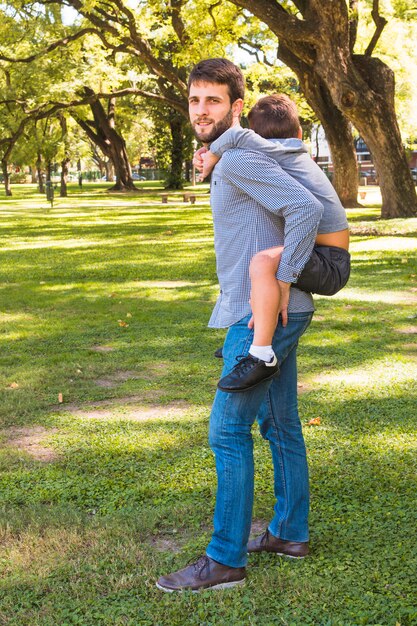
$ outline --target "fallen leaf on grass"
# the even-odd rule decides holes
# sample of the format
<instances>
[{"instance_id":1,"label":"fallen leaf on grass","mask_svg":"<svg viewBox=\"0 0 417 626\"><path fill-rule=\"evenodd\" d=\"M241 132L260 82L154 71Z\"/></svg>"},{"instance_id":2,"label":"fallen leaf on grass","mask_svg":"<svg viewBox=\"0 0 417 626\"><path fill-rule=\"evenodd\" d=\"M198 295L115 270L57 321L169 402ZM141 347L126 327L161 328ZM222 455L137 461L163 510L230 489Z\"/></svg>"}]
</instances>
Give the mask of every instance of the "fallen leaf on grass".
<instances>
[{"instance_id":1,"label":"fallen leaf on grass","mask_svg":"<svg viewBox=\"0 0 417 626\"><path fill-rule=\"evenodd\" d=\"M19 388L19 384L15 382L14 382L10 384L9 383L8 388L15 389Z\"/></svg>"},{"instance_id":2,"label":"fallen leaf on grass","mask_svg":"<svg viewBox=\"0 0 417 626\"><path fill-rule=\"evenodd\" d=\"M128 318L132 318L132 314L131 313L127 313L126 316Z\"/></svg>"},{"instance_id":3,"label":"fallen leaf on grass","mask_svg":"<svg viewBox=\"0 0 417 626\"><path fill-rule=\"evenodd\" d=\"M120 327L128 327L129 325L129 324L122 320L118 320L118 323Z\"/></svg>"},{"instance_id":4,"label":"fallen leaf on grass","mask_svg":"<svg viewBox=\"0 0 417 626\"><path fill-rule=\"evenodd\" d=\"M64 394L60 393L58 395L58 401L59 403L63 403L63 395Z\"/></svg>"},{"instance_id":5,"label":"fallen leaf on grass","mask_svg":"<svg viewBox=\"0 0 417 626\"><path fill-rule=\"evenodd\" d=\"M307 425L310 426L320 425L321 423L321 418L319 417L315 417L317 418L313 418L307 422Z\"/></svg>"}]
</instances>

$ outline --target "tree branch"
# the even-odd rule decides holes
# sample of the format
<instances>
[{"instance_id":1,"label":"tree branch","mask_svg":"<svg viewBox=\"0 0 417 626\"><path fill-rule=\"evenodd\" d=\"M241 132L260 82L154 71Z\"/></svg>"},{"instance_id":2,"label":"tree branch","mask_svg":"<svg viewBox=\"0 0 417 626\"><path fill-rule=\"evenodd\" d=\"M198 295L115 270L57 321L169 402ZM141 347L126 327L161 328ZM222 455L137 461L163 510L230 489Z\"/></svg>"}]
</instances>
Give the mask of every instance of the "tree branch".
<instances>
[{"instance_id":1,"label":"tree branch","mask_svg":"<svg viewBox=\"0 0 417 626\"><path fill-rule=\"evenodd\" d=\"M379 14L379 0L373 0L373 6L371 14L376 27L374 34L364 54L365 57L370 57L372 54L386 24L387 24L387 20Z\"/></svg>"},{"instance_id":2,"label":"tree branch","mask_svg":"<svg viewBox=\"0 0 417 626\"><path fill-rule=\"evenodd\" d=\"M230 0L236 5L248 10L269 26L278 37L282 36L295 42L317 43L317 25L315 20L311 19L307 22L292 15L280 4L275 0Z\"/></svg>"},{"instance_id":3,"label":"tree branch","mask_svg":"<svg viewBox=\"0 0 417 626\"><path fill-rule=\"evenodd\" d=\"M78 39L89 33L93 33L100 36L102 34L94 28L85 28L72 35L65 36L65 37L52 43L42 50L27 57L23 58L12 58L7 56L0 53L0 60L13 63L29 63L50 52L61 46L65 46L69 43Z\"/></svg>"},{"instance_id":4,"label":"tree branch","mask_svg":"<svg viewBox=\"0 0 417 626\"><path fill-rule=\"evenodd\" d=\"M269 67L273 67L273 63L269 62L266 57L262 44L258 44L249 40L244 37L240 37L238 41L238 46L250 54L254 56L257 60L257 62L260 62L258 53L261 52L263 56L263 63Z\"/></svg>"}]
</instances>

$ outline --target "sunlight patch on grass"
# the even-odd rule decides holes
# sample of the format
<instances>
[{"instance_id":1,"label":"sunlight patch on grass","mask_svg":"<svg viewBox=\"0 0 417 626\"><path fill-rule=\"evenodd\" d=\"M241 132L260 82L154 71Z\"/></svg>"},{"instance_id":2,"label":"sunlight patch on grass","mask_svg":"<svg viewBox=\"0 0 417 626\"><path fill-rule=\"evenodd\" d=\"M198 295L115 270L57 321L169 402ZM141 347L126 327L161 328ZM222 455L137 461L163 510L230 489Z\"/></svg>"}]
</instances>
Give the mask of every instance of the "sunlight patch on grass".
<instances>
[{"instance_id":1,"label":"sunlight patch on grass","mask_svg":"<svg viewBox=\"0 0 417 626\"><path fill-rule=\"evenodd\" d=\"M6 324L16 322L32 322L34 319L34 315L25 313L20 313L16 312L12 314L4 311L0 311L1 322Z\"/></svg>"},{"instance_id":2,"label":"sunlight patch on grass","mask_svg":"<svg viewBox=\"0 0 417 626\"><path fill-rule=\"evenodd\" d=\"M11 246L2 248L3 251L9 251L18 249L20 246L26 250L43 249L49 248L52 249L57 249L74 248L96 246L108 246L108 240L102 239L104 240L72 239L59 240L55 238L51 234L51 238L35 242L22 241L16 242Z\"/></svg>"},{"instance_id":3,"label":"sunlight patch on grass","mask_svg":"<svg viewBox=\"0 0 417 626\"><path fill-rule=\"evenodd\" d=\"M378 237L371 239L353 241L350 248L351 252L387 251L415 250L417 246L417 238L413 237L392 237L387 236L383 237Z\"/></svg>"},{"instance_id":4,"label":"sunlight patch on grass","mask_svg":"<svg viewBox=\"0 0 417 626\"><path fill-rule=\"evenodd\" d=\"M362 302L370 302L392 304L410 304L417 303L417 293L413 293L409 291L384 291L374 292L366 289L356 288L350 288L345 288L335 296L332 297L333 300L346 300ZM315 296L315 299L326 299L326 296Z\"/></svg>"},{"instance_id":5,"label":"sunlight patch on grass","mask_svg":"<svg viewBox=\"0 0 417 626\"><path fill-rule=\"evenodd\" d=\"M311 380L320 384L340 385L347 386L364 388L368 390L376 386L380 388L387 387L396 383L404 383L409 382L414 384L417 379L417 365L413 368L410 360L403 362L397 360L393 368L391 358L387 357L367 363L365 367L355 368L351 370L340 370L321 374L312 378Z\"/></svg>"}]
</instances>

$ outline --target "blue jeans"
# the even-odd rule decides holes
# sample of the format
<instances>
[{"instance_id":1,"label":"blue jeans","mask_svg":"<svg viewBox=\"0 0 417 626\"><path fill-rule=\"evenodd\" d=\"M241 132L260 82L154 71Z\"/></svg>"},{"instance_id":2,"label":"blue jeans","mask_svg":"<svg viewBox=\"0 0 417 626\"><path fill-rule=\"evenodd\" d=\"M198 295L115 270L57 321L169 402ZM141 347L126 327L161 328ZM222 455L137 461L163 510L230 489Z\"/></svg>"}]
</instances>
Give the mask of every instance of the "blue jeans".
<instances>
[{"instance_id":1,"label":"blue jeans","mask_svg":"<svg viewBox=\"0 0 417 626\"><path fill-rule=\"evenodd\" d=\"M276 499L273 518L269 526L270 533L282 539L303 542L308 540L309 491L306 452L297 405L297 376L296 353L299 338L311 322L312 313L290 313L287 326L278 325L273 340L273 347L280 363L280 373L278 377L260 384L252 390L238 393L228 393L217 390L212 409L210 420L209 441L216 458L216 466L218 482L214 518L214 532L207 549L207 556L229 567L244 567L247 560L246 550L251 524L254 488L253 443L251 429L256 417L263 437L269 441L274 469L274 491ZM247 316L229 328L223 348L224 365L222 376L228 373L236 363L237 355L247 355L254 333L246 327L251 316Z\"/></svg>"}]
</instances>

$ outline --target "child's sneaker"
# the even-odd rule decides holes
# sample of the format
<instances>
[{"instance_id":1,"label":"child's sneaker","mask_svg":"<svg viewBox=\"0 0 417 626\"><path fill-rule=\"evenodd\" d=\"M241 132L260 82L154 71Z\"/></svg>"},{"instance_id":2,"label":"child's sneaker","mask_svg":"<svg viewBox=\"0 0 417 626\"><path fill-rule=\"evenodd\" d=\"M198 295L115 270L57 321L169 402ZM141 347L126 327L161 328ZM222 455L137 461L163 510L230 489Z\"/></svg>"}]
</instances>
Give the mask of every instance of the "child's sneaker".
<instances>
[{"instance_id":1,"label":"child's sneaker","mask_svg":"<svg viewBox=\"0 0 417 626\"><path fill-rule=\"evenodd\" d=\"M229 374L221 378L217 386L221 390L227 392L236 392L248 390L253 388L262 382L276 376L279 372L279 366L276 356L268 363L249 354L242 358L234 367Z\"/></svg>"}]
</instances>

